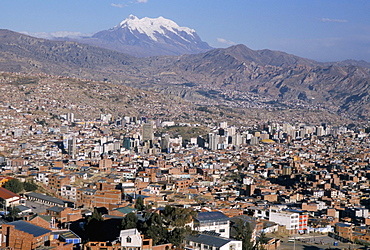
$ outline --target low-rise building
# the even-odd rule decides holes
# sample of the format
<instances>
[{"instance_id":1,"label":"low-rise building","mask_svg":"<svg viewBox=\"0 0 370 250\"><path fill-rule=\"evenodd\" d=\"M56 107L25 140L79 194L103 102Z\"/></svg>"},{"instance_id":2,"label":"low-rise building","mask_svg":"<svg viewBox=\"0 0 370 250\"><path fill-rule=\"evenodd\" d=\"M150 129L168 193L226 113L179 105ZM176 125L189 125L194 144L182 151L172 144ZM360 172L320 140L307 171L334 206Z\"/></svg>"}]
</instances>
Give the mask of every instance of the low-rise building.
<instances>
[{"instance_id":1,"label":"low-rise building","mask_svg":"<svg viewBox=\"0 0 370 250\"><path fill-rule=\"evenodd\" d=\"M0 187L0 202L6 207L18 205L22 203L24 203L25 199L18 195L2 187Z\"/></svg>"},{"instance_id":2,"label":"low-rise building","mask_svg":"<svg viewBox=\"0 0 370 250\"><path fill-rule=\"evenodd\" d=\"M136 228L133 229L122 230L121 229L119 238L121 243L121 246L126 248L127 249L136 250L140 250L142 247L142 238L139 232Z\"/></svg>"},{"instance_id":3,"label":"low-rise building","mask_svg":"<svg viewBox=\"0 0 370 250\"><path fill-rule=\"evenodd\" d=\"M224 237L220 237L219 234L209 235L211 234L206 234L200 233L202 234L194 235L190 235L186 236L184 241L185 245L185 249L192 250L242 250L242 241L240 241Z\"/></svg>"},{"instance_id":4,"label":"low-rise building","mask_svg":"<svg viewBox=\"0 0 370 250\"><path fill-rule=\"evenodd\" d=\"M220 234L220 236L224 237L229 238L230 232L230 220L227 216L220 212L199 212L197 218L194 219L193 226L193 230L196 230L200 232L205 231L212 231Z\"/></svg>"},{"instance_id":5,"label":"low-rise building","mask_svg":"<svg viewBox=\"0 0 370 250\"><path fill-rule=\"evenodd\" d=\"M283 226L285 226L289 233L293 234L302 233L306 233L308 229L308 213L303 211L297 210L280 210L273 208L270 209L269 217L269 221L271 221Z\"/></svg>"}]
</instances>

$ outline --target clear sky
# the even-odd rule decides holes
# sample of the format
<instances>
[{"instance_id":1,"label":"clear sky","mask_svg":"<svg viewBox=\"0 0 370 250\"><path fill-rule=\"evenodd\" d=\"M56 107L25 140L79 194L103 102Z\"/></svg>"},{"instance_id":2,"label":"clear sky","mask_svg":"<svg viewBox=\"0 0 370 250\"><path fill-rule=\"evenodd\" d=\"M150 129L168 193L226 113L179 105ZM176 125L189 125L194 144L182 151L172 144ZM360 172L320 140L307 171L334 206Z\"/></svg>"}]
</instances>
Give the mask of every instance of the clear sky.
<instances>
[{"instance_id":1,"label":"clear sky","mask_svg":"<svg viewBox=\"0 0 370 250\"><path fill-rule=\"evenodd\" d=\"M8 29L19 32L37 33L42 32L50 33L55 32L79 32L85 34L92 34L115 26L132 14L140 18L147 17L153 18L161 16L175 21L178 25L195 29L202 40L208 42L213 48L226 47L236 44L243 44L254 50L265 49L278 50L303 57L320 61L337 61L349 59L370 61L370 0L364 0L0 0L1 11L0 20L0 28Z\"/></svg>"}]
</instances>

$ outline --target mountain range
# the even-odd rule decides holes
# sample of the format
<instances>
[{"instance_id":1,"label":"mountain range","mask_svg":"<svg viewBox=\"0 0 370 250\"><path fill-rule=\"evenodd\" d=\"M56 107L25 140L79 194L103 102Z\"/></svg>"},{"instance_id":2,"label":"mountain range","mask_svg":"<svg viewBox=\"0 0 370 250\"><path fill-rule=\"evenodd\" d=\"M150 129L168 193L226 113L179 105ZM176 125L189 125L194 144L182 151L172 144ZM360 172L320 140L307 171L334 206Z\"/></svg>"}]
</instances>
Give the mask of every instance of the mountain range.
<instances>
[{"instance_id":1,"label":"mountain range","mask_svg":"<svg viewBox=\"0 0 370 250\"><path fill-rule=\"evenodd\" d=\"M101 31L91 36L86 36L78 38L62 37L56 37L55 40L73 41L109 49L124 53L138 57L142 57L166 55L171 55L194 54L208 51L212 49L206 42L203 42L194 30L187 27L181 27L173 21L163 17L153 18L146 17L141 19L133 15L131 15L119 24L110 29Z\"/></svg>"},{"instance_id":2,"label":"mountain range","mask_svg":"<svg viewBox=\"0 0 370 250\"><path fill-rule=\"evenodd\" d=\"M234 110L239 109L244 113L251 109L257 109L273 111L292 110L312 112L327 111L333 116L350 119L370 119L370 87L369 83L370 69L367 62L348 61L329 63L322 63L277 51L265 50L254 51L243 45L237 45L223 49L212 49L202 53L173 56L136 57L105 48L93 46L71 41L54 41L32 37L7 30L0 30L0 71L30 73L34 74L41 73L106 81L157 92L167 95L175 95L191 101L195 104L211 107L216 105L228 107ZM151 33L146 30L145 34L150 35L159 40L158 32ZM125 21L113 29L121 29L126 25ZM186 29L182 31L177 30L190 36L191 30ZM108 35L104 31L95 36L103 37ZM174 44L177 38L172 38L167 33L168 37ZM134 29L138 34L143 31L138 27ZM137 20L132 15L129 20ZM293 112L290 117L295 117Z\"/></svg>"}]
</instances>

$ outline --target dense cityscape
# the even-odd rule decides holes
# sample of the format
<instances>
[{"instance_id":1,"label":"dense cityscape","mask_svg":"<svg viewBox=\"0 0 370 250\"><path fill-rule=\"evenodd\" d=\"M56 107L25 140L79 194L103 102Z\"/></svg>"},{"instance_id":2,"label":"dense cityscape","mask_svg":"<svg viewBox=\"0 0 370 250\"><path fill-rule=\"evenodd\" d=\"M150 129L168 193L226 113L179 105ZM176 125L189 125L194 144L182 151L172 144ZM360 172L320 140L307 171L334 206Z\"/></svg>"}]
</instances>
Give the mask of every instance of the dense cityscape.
<instances>
[{"instance_id":1,"label":"dense cityscape","mask_svg":"<svg viewBox=\"0 0 370 250\"><path fill-rule=\"evenodd\" d=\"M74 113L66 113L54 118L58 123L52 125L50 119L34 119L32 112L23 113L20 107L1 106L1 122L0 161L2 174L0 195L3 207L2 246L14 249L53 249L167 249L173 247L192 249L199 245L201 249L291 249L293 242L292 237L312 239L318 234L325 235L331 244L369 244L369 186L367 169L369 165L369 129L351 125L335 126L324 124L294 124L273 122L240 127L223 122L213 125L178 123L131 116L115 117L110 114L102 114L93 119L76 118ZM171 135L173 128L181 129L208 126L207 133L184 139L181 134ZM321 239L311 243L324 244L325 240Z\"/></svg>"},{"instance_id":2,"label":"dense cityscape","mask_svg":"<svg viewBox=\"0 0 370 250\"><path fill-rule=\"evenodd\" d=\"M369 250L370 246L370 73L369 1L230 1L218 0L184 1L163 0L61 1L24 1L14 0L1 2L0 29L0 250L329 250Z\"/></svg>"}]
</instances>

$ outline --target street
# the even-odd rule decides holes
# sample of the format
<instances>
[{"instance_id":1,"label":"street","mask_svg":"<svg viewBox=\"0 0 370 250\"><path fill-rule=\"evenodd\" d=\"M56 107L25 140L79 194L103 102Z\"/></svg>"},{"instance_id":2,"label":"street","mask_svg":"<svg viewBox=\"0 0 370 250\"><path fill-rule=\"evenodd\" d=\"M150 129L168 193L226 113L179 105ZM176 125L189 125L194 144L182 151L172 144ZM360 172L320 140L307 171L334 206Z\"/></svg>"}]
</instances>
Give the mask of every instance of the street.
<instances>
[{"instance_id":1,"label":"street","mask_svg":"<svg viewBox=\"0 0 370 250\"><path fill-rule=\"evenodd\" d=\"M336 249L358 249L364 246L353 244L340 242L326 235L321 235L314 234L316 235L302 235L296 236L294 241L294 237L285 237L281 238L282 241L279 250L307 250ZM335 241L337 244L335 245Z\"/></svg>"}]
</instances>

